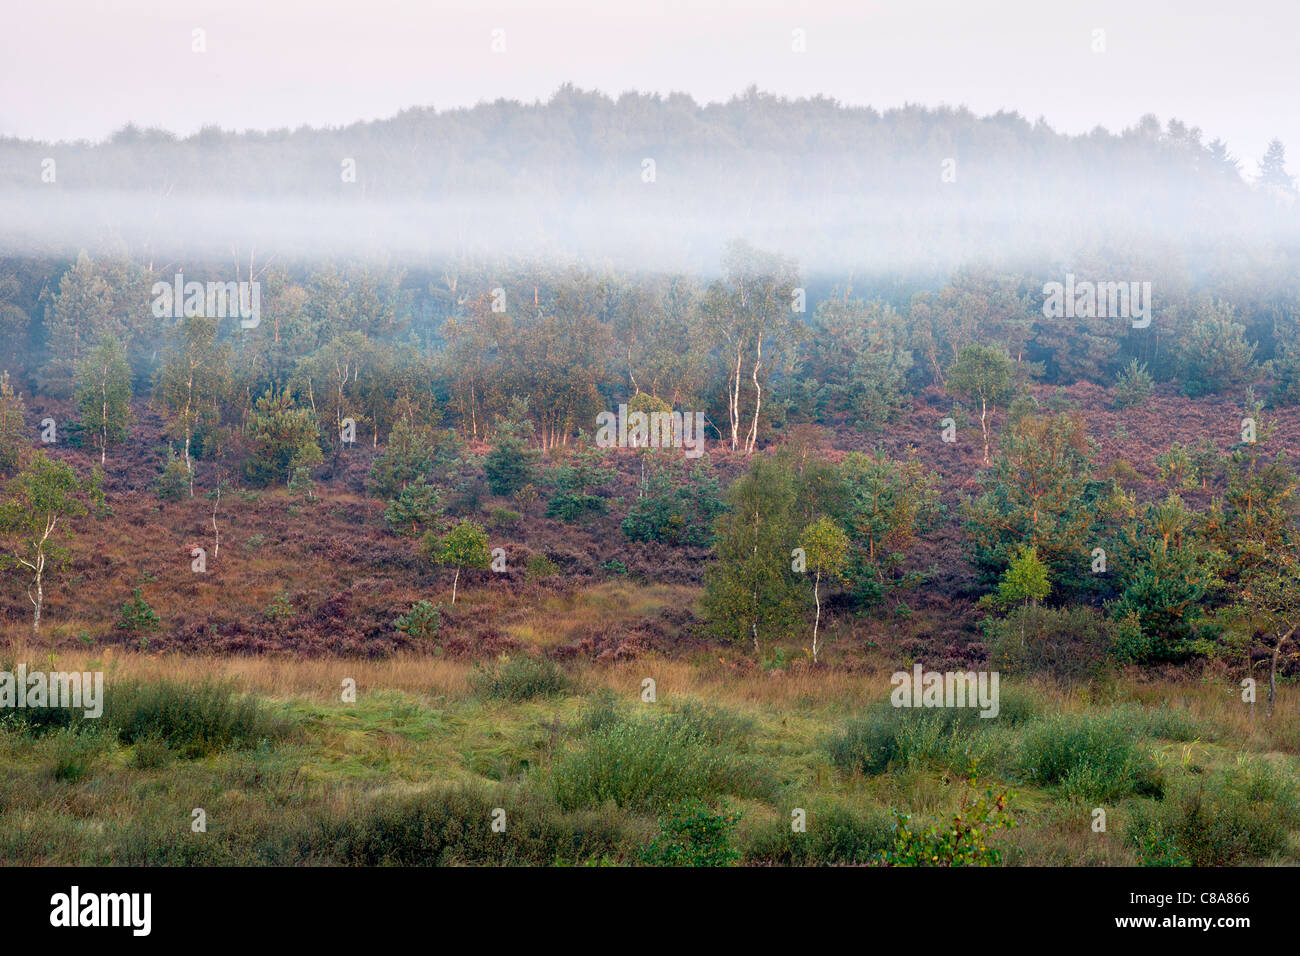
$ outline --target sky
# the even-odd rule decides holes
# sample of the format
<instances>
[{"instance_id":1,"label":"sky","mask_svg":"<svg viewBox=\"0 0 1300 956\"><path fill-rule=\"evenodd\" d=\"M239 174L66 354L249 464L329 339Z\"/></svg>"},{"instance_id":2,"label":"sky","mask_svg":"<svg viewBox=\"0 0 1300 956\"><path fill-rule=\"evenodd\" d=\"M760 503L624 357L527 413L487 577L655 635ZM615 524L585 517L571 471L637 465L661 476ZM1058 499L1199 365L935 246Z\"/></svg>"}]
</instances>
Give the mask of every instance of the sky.
<instances>
[{"instance_id":1,"label":"sky","mask_svg":"<svg viewBox=\"0 0 1300 956\"><path fill-rule=\"evenodd\" d=\"M47 140L101 139L129 122L189 134L210 123L234 130L332 126L386 117L410 107L460 107L498 98L545 101L563 82L608 93L684 91L702 101L726 100L749 86L788 96L827 95L852 106L964 105L981 114L1012 109L1069 134L1131 126L1146 112L1201 128L1205 139L1222 138L1250 174L1272 137L1289 146L1291 172L1300 170L1300 3L1295 0L1004 0L845 0L839 3L792 0L510 0L45 0L8 6L0 47L0 135ZM796 31L802 31L805 49L796 53Z\"/></svg>"}]
</instances>

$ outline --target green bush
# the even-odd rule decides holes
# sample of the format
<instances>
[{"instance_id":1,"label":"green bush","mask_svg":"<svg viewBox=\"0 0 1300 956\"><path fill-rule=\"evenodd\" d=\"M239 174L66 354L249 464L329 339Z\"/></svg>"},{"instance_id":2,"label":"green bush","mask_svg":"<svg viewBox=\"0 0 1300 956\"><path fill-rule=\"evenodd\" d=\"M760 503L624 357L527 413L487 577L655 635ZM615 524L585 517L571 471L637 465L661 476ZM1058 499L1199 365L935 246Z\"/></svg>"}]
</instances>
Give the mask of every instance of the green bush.
<instances>
[{"instance_id":1,"label":"green bush","mask_svg":"<svg viewBox=\"0 0 1300 956\"><path fill-rule=\"evenodd\" d=\"M484 470L489 489L494 495L509 496L531 482L535 472L536 451L530 447L524 438L516 435L508 435L501 438L498 443L487 455L484 462Z\"/></svg>"},{"instance_id":2,"label":"green bush","mask_svg":"<svg viewBox=\"0 0 1300 956\"><path fill-rule=\"evenodd\" d=\"M657 812L693 801L708 802L723 795L752 796L762 791L764 782L754 764L739 751L744 742L743 723L697 710L656 718L607 715L582 743L565 753L555 764L551 782L558 802L565 810L600 807L610 803L624 809Z\"/></svg>"},{"instance_id":3,"label":"green bush","mask_svg":"<svg viewBox=\"0 0 1300 956\"><path fill-rule=\"evenodd\" d=\"M1151 395L1154 385L1154 380L1147 370L1147 365L1133 358L1117 375L1114 391L1114 404L1117 409L1126 409L1140 405Z\"/></svg>"},{"instance_id":4,"label":"green bush","mask_svg":"<svg viewBox=\"0 0 1300 956\"><path fill-rule=\"evenodd\" d=\"M1015 609L1003 618L991 618L985 621L984 630L990 647L992 668L1005 675L1026 675L1045 674L1066 681L1094 681L1107 677L1114 669L1113 650L1117 637L1117 625L1091 608L1082 606L1055 608L1030 606Z\"/></svg>"},{"instance_id":5,"label":"green bush","mask_svg":"<svg viewBox=\"0 0 1300 956\"><path fill-rule=\"evenodd\" d=\"M520 702L542 696L556 696L566 693L571 685L570 679L557 664L547 658L520 656L506 658L491 665L480 665L470 679L476 693L485 698Z\"/></svg>"},{"instance_id":6,"label":"green bush","mask_svg":"<svg viewBox=\"0 0 1300 956\"><path fill-rule=\"evenodd\" d=\"M118 628L135 632L155 630L160 626L160 620L157 614L142 596L141 587L135 587L132 598L123 604L121 614L117 624Z\"/></svg>"},{"instance_id":7,"label":"green bush","mask_svg":"<svg viewBox=\"0 0 1300 956\"><path fill-rule=\"evenodd\" d=\"M700 802L691 802L674 810L670 815L660 821L660 834L642 849L640 855L642 862L652 866L716 867L737 865L742 855L733 845L732 836L741 814L731 811L715 811Z\"/></svg>"},{"instance_id":8,"label":"green bush","mask_svg":"<svg viewBox=\"0 0 1300 956\"><path fill-rule=\"evenodd\" d=\"M1001 851L988 844L988 837L995 832L1018 826L1008 810L1009 794L987 790L981 796L974 793L974 777L968 781L971 790L949 824L931 826L923 830L912 829L910 816L894 810L896 821L894 846L882 854L882 863L891 866L995 866L1001 863Z\"/></svg>"},{"instance_id":9,"label":"green bush","mask_svg":"<svg viewBox=\"0 0 1300 956\"><path fill-rule=\"evenodd\" d=\"M441 625L441 603L435 605L427 600L421 600L394 622L395 629L419 640L429 640L436 637Z\"/></svg>"},{"instance_id":10,"label":"green bush","mask_svg":"<svg viewBox=\"0 0 1300 956\"><path fill-rule=\"evenodd\" d=\"M538 553L533 553L526 559L525 572L527 580L534 581L553 576L559 573L559 568L557 564L544 554Z\"/></svg>"},{"instance_id":11,"label":"green bush","mask_svg":"<svg viewBox=\"0 0 1300 956\"><path fill-rule=\"evenodd\" d=\"M156 769L166 766L171 760L173 754L165 739L159 736L145 736L136 740L133 750L131 761L131 766L138 770Z\"/></svg>"},{"instance_id":12,"label":"green bush","mask_svg":"<svg viewBox=\"0 0 1300 956\"><path fill-rule=\"evenodd\" d=\"M1287 850L1289 829L1300 823L1300 806L1294 781L1289 781L1267 764L1247 765L1236 773L1185 779L1162 801L1143 801L1135 807L1126 835L1144 865L1227 866L1268 859Z\"/></svg>"},{"instance_id":13,"label":"green bush","mask_svg":"<svg viewBox=\"0 0 1300 956\"><path fill-rule=\"evenodd\" d=\"M999 712L997 718L983 718L976 707L905 708L892 707L887 700L848 722L827 740L826 747L832 764L844 772L860 772L869 776L884 773L891 763L932 761L964 773L971 758L984 756L993 745L987 732L997 726L1014 726L1032 718L1037 712L1037 703L1026 694L999 689Z\"/></svg>"},{"instance_id":14,"label":"green bush","mask_svg":"<svg viewBox=\"0 0 1300 956\"><path fill-rule=\"evenodd\" d=\"M488 790L471 787L440 787L417 795L379 799L321 827L310 841L317 861L364 866L477 865L551 865L616 855L630 849L623 823L610 814L562 814L542 798L527 791ZM494 831L491 823L504 811L504 830Z\"/></svg>"},{"instance_id":15,"label":"green bush","mask_svg":"<svg viewBox=\"0 0 1300 956\"><path fill-rule=\"evenodd\" d=\"M560 490L549 502L545 513L546 517L559 519L567 523L577 522L587 517L605 513L608 507L606 500L596 495L572 490Z\"/></svg>"},{"instance_id":16,"label":"green bush","mask_svg":"<svg viewBox=\"0 0 1300 956\"><path fill-rule=\"evenodd\" d=\"M769 863L783 865L865 864L873 861L893 844L893 823L888 813L880 808L861 816L840 803L808 807L805 833L792 830L791 819L779 819L756 832L745 849L746 863Z\"/></svg>"},{"instance_id":17,"label":"green bush","mask_svg":"<svg viewBox=\"0 0 1300 956\"><path fill-rule=\"evenodd\" d=\"M725 510L717 479L697 464L688 475L675 476L676 466L652 457L650 471L621 526L622 533L631 540L664 542L669 544L708 547L712 542L715 519Z\"/></svg>"},{"instance_id":18,"label":"green bush","mask_svg":"<svg viewBox=\"0 0 1300 956\"><path fill-rule=\"evenodd\" d=\"M185 497L189 488L190 475L184 460L176 456L174 449L169 447L168 454L168 460L161 473L154 483L154 489L159 498L166 500L179 500Z\"/></svg>"},{"instance_id":19,"label":"green bush","mask_svg":"<svg viewBox=\"0 0 1300 956\"><path fill-rule=\"evenodd\" d=\"M1159 793L1159 785L1150 763L1140 758L1134 746L1134 731L1119 717L1086 717L1071 715L1059 715L1038 723L1029 729L1021 744L1020 769L1026 779L1036 783L1060 785L1067 795L1101 800L1112 799L1132 793Z\"/></svg>"},{"instance_id":20,"label":"green bush","mask_svg":"<svg viewBox=\"0 0 1300 956\"><path fill-rule=\"evenodd\" d=\"M58 731L53 740L54 761L51 767L51 775L57 782L73 784L80 782L90 775L103 742L98 731L83 727L83 728L66 727Z\"/></svg>"}]
</instances>

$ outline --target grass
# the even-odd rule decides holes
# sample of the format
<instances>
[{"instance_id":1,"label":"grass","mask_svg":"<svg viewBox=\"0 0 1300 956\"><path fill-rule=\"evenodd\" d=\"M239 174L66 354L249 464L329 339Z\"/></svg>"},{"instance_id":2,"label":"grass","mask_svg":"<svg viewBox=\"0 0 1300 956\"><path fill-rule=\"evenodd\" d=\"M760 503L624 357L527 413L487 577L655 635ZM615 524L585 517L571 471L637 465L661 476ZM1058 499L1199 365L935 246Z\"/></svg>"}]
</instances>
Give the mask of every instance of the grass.
<instances>
[{"instance_id":1,"label":"grass","mask_svg":"<svg viewBox=\"0 0 1300 956\"><path fill-rule=\"evenodd\" d=\"M376 660L219 658L80 649L59 656L58 668L105 671L106 713L101 722L3 720L0 734L0 864L547 864L636 863L676 809L693 801L740 814L733 838L744 862L795 865L870 863L891 844L891 807L912 815L915 826L942 821L961 805L970 758L978 758L980 785L1014 790L1010 808L1020 827L998 837L1008 864L1300 863L1300 766L1287 716L1297 705L1295 688L1284 687L1274 722L1251 714L1228 685L1117 681L1105 693L1046 682L1006 683L999 719L985 720L960 711L901 711L879 705L889 692L888 673L754 673L703 662L649 659L606 666L529 663L527 673L484 685L469 662L414 656ZM866 741L887 741L889 760L876 762ZM657 702L640 701L643 678L656 680ZM195 807L207 812L207 833L189 828ZM343 678L357 681L356 703L341 700ZM1107 811L1106 831L1090 826L1097 807ZM803 810L806 830L791 828L795 810ZM496 809L504 810L505 830L491 828Z\"/></svg>"}]
</instances>

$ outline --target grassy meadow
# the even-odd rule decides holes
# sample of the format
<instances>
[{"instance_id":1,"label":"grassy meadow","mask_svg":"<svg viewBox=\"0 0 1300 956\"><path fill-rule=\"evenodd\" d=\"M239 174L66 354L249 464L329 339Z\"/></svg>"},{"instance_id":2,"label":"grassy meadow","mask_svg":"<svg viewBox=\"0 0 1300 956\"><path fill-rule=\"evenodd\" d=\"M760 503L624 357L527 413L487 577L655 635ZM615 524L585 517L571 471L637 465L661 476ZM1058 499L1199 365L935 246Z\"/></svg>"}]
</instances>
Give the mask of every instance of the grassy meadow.
<instances>
[{"instance_id":1,"label":"grassy meadow","mask_svg":"<svg viewBox=\"0 0 1300 956\"><path fill-rule=\"evenodd\" d=\"M60 651L52 663L43 649L11 644L3 667L104 671L106 707L101 720L81 720L62 710L8 711L0 726L0 861L7 864L180 865L635 865L660 862L818 865L899 863L901 830L942 836L959 816L1001 865L1173 865L1294 864L1300 861L1300 726L1284 717L1296 707L1297 689L1282 687L1276 718L1242 703L1237 687L1211 680L1170 682L1129 675L1091 686L1003 679L999 717L981 720L975 710L890 708L888 670L739 669L722 658L644 659L626 663L556 662L526 653L479 664L414 653L373 660L214 657L113 648ZM645 678L654 680L655 701L642 700ZM343 700L346 681L355 681L355 702Z\"/></svg>"}]
</instances>

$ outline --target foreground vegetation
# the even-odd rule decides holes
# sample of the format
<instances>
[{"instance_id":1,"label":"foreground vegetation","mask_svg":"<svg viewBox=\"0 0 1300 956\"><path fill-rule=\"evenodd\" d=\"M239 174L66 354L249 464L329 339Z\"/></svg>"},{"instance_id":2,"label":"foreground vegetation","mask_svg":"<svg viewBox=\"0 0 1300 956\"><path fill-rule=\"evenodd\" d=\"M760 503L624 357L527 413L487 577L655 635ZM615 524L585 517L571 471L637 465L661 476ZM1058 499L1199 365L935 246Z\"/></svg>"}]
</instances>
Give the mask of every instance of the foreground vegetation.
<instances>
[{"instance_id":1,"label":"foreground vegetation","mask_svg":"<svg viewBox=\"0 0 1300 956\"><path fill-rule=\"evenodd\" d=\"M652 659L624 665L563 667L525 654L478 666L430 657L361 661L222 660L108 650L100 657L60 655L58 669L103 669L108 703L101 721L80 720L62 711L8 711L0 728L0 861L10 864L193 864L494 865L792 864L1219 865L1300 863L1300 727L1241 703L1239 690L1225 683L1118 680L1069 688L1043 681L1006 682L997 719L980 719L974 710L907 710L888 707L888 673L851 674L802 668L732 673L723 665ZM1283 687L1282 712L1294 709L1295 688ZM3 663L34 662L37 654L23 650ZM356 702L343 701L347 679L356 682ZM644 679L653 679L656 701L645 702Z\"/></svg>"}]
</instances>

